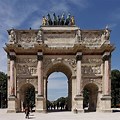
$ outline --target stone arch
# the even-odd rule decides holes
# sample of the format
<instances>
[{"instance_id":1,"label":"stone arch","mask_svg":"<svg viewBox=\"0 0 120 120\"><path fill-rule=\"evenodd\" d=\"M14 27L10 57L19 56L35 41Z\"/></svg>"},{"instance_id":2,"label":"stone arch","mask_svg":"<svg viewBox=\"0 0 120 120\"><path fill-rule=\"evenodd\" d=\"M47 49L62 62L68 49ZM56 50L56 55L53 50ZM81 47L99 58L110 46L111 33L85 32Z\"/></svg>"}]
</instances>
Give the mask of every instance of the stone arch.
<instances>
[{"instance_id":1,"label":"stone arch","mask_svg":"<svg viewBox=\"0 0 120 120\"><path fill-rule=\"evenodd\" d=\"M44 76L47 77L53 72L56 70L56 72L58 67L59 67L59 71L63 72L67 77L75 76L75 72L71 65L64 61L60 62L59 61L55 61L53 64L49 64L45 71ZM63 67L64 67L64 68L63 69Z\"/></svg>"},{"instance_id":2,"label":"stone arch","mask_svg":"<svg viewBox=\"0 0 120 120\"><path fill-rule=\"evenodd\" d=\"M69 97L68 106L68 110L71 110L72 104L72 91L71 93L72 89L72 75L74 74L72 69L69 65L64 63L65 62L57 62L49 66L48 67L48 68L45 75L47 80L49 76L49 75L54 72L61 72L65 74L68 80L68 99ZM46 85L46 98L47 96L47 83Z\"/></svg>"},{"instance_id":3,"label":"stone arch","mask_svg":"<svg viewBox=\"0 0 120 120\"><path fill-rule=\"evenodd\" d=\"M96 111L98 98L98 93L99 87L94 83L89 83L85 85L84 88L83 97L84 95L84 102L83 100L84 104L84 107L86 107L85 104L87 103L88 104L87 108L88 107L87 111L91 112Z\"/></svg>"},{"instance_id":4,"label":"stone arch","mask_svg":"<svg viewBox=\"0 0 120 120\"><path fill-rule=\"evenodd\" d=\"M83 83L82 90L86 87L84 86L87 86L89 84L93 84L97 86L98 87L98 91L102 91L102 87L100 83L93 81L95 82L89 82Z\"/></svg>"},{"instance_id":5,"label":"stone arch","mask_svg":"<svg viewBox=\"0 0 120 120\"><path fill-rule=\"evenodd\" d=\"M34 85L33 85L30 83L26 83L22 85L19 90L19 105L20 111L24 111L24 108L26 104L32 105L30 104L32 103L33 104L34 103L35 105L35 89ZM28 93L29 95L31 91L32 93L31 92L32 95L30 96L34 98L26 98L26 96Z\"/></svg>"}]
</instances>

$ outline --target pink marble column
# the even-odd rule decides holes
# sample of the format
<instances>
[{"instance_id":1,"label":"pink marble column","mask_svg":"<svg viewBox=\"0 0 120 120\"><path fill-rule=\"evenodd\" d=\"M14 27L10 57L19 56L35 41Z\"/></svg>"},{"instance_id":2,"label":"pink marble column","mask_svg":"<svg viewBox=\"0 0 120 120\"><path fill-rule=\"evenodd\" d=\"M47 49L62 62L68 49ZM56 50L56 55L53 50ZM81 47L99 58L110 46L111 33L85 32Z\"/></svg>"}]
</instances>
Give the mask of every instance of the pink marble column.
<instances>
[{"instance_id":1,"label":"pink marble column","mask_svg":"<svg viewBox=\"0 0 120 120\"><path fill-rule=\"evenodd\" d=\"M38 80L38 96L42 96L42 62L43 56L42 52L38 52L37 56L38 54L38 64L37 68Z\"/></svg>"},{"instance_id":2,"label":"pink marble column","mask_svg":"<svg viewBox=\"0 0 120 120\"><path fill-rule=\"evenodd\" d=\"M110 85L109 82L110 84L110 80L109 77L110 79L109 72L110 72L109 63L110 53L109 52L105 52L103 56L104 66L104 95L109 95L110 93L110 88L109 90Z\"/></svg>"},{"instance_id":3,"label":"pink marble column","mask_svg":"<svg viewBox=\"0 0 120 120\"><path fill-rule=\"evenodd\" d=\"M15 61L16 57L14 52L10 52L10 56L9 54L10 58L10 96L14 96L15 94L15 74L14 71L15 73L14 69L15 65Z\"/></svg>"},{"instance_id":4,"label":"pink marble column","mask_svg":"<svg viewBox=\"0 0 120 120\"><path fill-rule=\"evenodd\" d=\"M77 95L81 95L81 62L82 56L82 52L78 52L76 55L77 65L77 73L76 77L77 81Z\"/></svg>"}]
</instances>

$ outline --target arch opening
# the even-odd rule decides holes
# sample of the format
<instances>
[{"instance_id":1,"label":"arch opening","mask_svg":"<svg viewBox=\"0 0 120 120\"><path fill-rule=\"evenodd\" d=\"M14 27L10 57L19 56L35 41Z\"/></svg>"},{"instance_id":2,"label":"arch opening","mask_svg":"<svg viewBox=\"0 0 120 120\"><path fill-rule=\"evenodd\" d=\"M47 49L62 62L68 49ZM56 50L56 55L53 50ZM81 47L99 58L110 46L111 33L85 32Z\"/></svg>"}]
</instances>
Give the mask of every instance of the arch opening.
<instances>
[{"instance_id":1,"label":"arch opening","mask_svg":"<svg viewBox=\"0 0 120 120\"><path fill-rule=\"evenodd\" d=\"M83 93L84 100L83 101L83 107L86 113L87 112L95 112L97 107L98 93L98 86L97 85L93 83L88 83L90 84L85 85Z\"/></svg>"},{"instance_id":2,"label":"arch opening","mask_svg":"<svg viewBox=\"0 0 120 120\"><path fill-rule=\"evenodd\" d=\"M33 109L35 106L35 88L32 84L28 83L24 85L20 88L20 105L21 111L24 111L25 107L28 106L29 106L31 111L33 111Z\"/></svg>"},{"instance_id":3,"label":"arch opening","mask_svg":"<svg viewBox=\"0 0 120 120\"><path fill-rule=\"evenodd\" d=\"M54 66L48 71L47 78L47 87L46 85L47 89L46 91L47 104L46 102L47 106L47 111L49 112L66 111L71 110L71 101L72 97L71 88L72 87L71 84L71 75L72 75L70 70L67 66L60 64L58 64Z\"/></svg>"}]
</instances>

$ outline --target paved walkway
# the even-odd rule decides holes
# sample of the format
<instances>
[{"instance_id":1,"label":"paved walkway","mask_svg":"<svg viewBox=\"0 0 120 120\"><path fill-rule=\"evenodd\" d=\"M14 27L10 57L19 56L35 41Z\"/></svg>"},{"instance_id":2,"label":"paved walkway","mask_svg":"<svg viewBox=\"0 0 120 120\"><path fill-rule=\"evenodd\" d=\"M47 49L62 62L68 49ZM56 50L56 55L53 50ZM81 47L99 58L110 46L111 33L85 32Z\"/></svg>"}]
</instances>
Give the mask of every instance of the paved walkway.
<instances>
[{"instance_id":1,"label":"paved walkway","mask_svg":"<svg viewBox=\"0 0 120 120\"><path fill-rule=\"evenodd\" d=\"M30 118L28 119L35 120L120 120L120 112L108 113L101 113L97 112L85 113L75 114L71 112L55 112L51 113L45 113L47 114L41 113L30 113ZM0 109L0 120L23 120L27 119L25 118L25 114L23 113L6 113L6 109Z\"/></svg>"}]
</instances>

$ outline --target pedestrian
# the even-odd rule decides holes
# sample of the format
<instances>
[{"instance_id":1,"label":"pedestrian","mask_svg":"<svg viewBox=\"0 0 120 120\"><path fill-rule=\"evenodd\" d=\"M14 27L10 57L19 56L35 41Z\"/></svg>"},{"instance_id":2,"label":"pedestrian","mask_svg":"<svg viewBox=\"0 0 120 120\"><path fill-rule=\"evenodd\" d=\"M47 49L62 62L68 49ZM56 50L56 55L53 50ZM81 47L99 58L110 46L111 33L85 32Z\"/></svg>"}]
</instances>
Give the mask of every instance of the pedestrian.
<instances>
[{"instance_id":1,"label":"pedestrian","mask_svg":"<svg viewBox=\"0 0 120 120\"><path fill-rule=\"evenodd\" d=\"M25 108L25 114L27 115L24 117L29 119L29 114L30 110L28 104Z\"/></svg>"}]
</instances>

